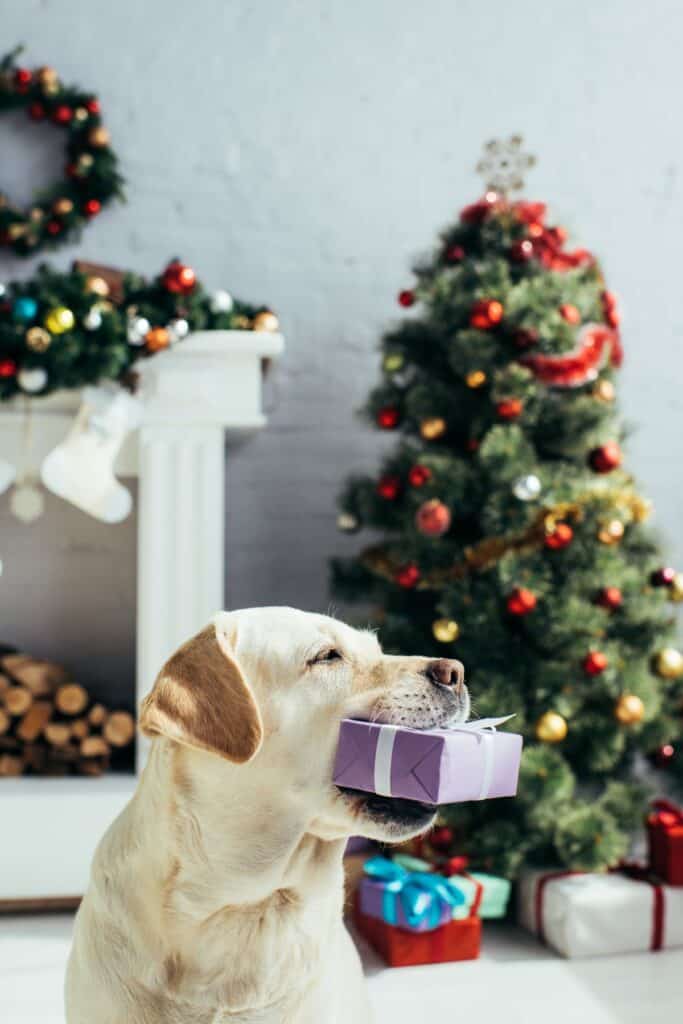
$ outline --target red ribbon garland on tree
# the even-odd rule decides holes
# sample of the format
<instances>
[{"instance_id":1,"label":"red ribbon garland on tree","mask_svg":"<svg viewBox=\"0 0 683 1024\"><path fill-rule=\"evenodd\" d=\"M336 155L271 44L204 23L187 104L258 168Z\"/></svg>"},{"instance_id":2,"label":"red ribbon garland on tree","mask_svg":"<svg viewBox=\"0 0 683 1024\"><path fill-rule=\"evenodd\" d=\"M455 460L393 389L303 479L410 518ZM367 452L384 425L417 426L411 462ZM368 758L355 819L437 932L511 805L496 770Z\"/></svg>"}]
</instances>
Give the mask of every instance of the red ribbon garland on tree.
<instances>
[{"instance_id":1,"label":"red ribbon garland on tree","mask_svg":"<svg viewBox=\"0 0 683 1024\"><path fill-rule=\"evenodd\" d=\"M624 358L619 333L614 329L603 325L587 324L580 332L577 346L571 352L559 356L529 353L519 357L519 362L531 370L536 378L551 387L568 388L580 386L597 377L602 362L606 355L613 367L620 367Z\"/></svg>"}]
</instances>

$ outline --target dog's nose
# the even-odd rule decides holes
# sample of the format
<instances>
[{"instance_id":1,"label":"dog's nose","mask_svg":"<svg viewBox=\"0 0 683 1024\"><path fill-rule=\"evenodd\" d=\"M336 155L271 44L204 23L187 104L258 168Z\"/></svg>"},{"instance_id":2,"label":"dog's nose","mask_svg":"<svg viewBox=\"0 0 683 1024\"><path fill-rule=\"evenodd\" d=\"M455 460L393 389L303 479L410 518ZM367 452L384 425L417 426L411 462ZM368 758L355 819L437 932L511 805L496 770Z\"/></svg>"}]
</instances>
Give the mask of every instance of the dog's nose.
<instances>
[{"instance_id":1,"label":"dog's nose","mask_svg":"<svg viewBox=\"0 0 683 1024\"><path fill-rule=\"evenodd\" d=\"M426 674L430 681L441 685L453 687L457 693L461 693L464 688L464 667L461 662L456 660L444 659L439 659L429 663L426 669Z\"/></svg>"}]
</instances>

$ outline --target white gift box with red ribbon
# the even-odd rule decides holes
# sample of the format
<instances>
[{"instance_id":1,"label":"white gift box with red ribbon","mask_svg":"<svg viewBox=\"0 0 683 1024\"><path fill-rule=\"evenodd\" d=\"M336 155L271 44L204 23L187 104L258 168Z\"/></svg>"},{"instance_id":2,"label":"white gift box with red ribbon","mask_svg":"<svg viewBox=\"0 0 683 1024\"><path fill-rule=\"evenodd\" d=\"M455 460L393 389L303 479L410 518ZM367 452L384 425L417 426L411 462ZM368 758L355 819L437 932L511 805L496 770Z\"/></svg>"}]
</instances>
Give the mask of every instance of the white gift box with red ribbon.
<instances>
[{"instance_id":1,"label":"white gift box with red ribbon","mask_svg":"<svg viewBox=\"0 0 683 1024\"><path fill-rule=\"evenodd\" d=\"M565 871L529 870L524 872L519 880L518 901L518 921L524 927L533 932L564 957L572 958L640 952L683 947L683 888L663 885L648 877L645 871L626 867L623 871L604 873L573 873Z\"/></svg>"}]
</instances>

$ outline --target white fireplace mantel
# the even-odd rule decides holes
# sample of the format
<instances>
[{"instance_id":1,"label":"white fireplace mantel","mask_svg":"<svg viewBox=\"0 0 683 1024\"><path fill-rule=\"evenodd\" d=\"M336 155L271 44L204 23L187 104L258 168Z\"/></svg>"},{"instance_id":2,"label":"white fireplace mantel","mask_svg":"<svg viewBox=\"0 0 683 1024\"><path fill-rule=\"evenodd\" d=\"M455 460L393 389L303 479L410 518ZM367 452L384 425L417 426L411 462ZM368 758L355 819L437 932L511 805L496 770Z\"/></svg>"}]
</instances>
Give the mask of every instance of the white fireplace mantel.
<instances>
[{"instance_id":1,"label":"white fireplace mantel","mask_svg":"<svg viewBox=\"0 0 683 1024\"><path fill-rule=\"evenodd\" d=\"M276 333L238 331L196 332L175 348L139 363L144 409L141 426L127 441L116 464L118 475L138 475L137 625L136 696L138 703L151 686L160 666L176 646L202 627L223 606L225 511L225 442L266 425L261 406L262 362L281 355L284 340ZM55 779L25 778L0 780L0 819L3 823L3 838L0 844L0 901L78 896L85 890L90 859L101 833L131 795L137 778L131 776ZM80 400L76 394L64 392L34 404L32 416L32 459L36 465L66 435ZM20 463L25 414L18 407L0 413L0 456ZM144 749L138 760L138 772L144 759Z\"/></svg>"}]
</instances>

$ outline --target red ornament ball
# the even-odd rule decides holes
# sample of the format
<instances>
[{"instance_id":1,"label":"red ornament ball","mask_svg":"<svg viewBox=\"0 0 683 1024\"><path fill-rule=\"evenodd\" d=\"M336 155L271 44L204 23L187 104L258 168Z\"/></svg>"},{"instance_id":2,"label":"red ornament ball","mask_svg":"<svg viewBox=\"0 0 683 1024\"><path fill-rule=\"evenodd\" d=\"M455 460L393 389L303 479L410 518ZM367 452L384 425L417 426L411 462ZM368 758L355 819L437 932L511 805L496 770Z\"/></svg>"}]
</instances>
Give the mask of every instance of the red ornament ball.
<instances>
[{"instance_id":1,"label":"red ornament ball","mask_svg":"<svg viewBox=\"0 0 683 1024\"><path fill-rule=\"evenodd\" d=\"M62 229L62 224L58 221L53 219L49 221L46 225L46 229L52 236L59 234Z\"/></svg>"},{"instance_id":2,"label":"red ornament ball","mask_svg":"<svg viewBox=\"0 0 683 1024\"><path fill-rule=\"evenodd\" d=\"M526 615L533 611L537 603L537 599L534 593L528 589L519 587L513 590L508 596L506 602L506 606L509 613L517 617L521 617Z\"/></svg>"},{"instance_id":3,"label":"red ornament ball","mask_svg":"<svg viewBox=\"0 0 683 1024\"><path fill-rule=\"evenodd\" d=\"M5 359L0 361L0 378L6 379L14 377L17 371L17 363L11 359Z\"/></svg>"},{"instance_id":4,"label":"red ornament ball","mask_svg":"<svg viewBox=\"0 0 683 1024\"><path fill-rule=\"evenodd\" d=\"M513 333L513 341L517 348L524 350L532 347L537 344L539 337L538 332L532 328L520 328Z\"/></svg>"},{"instance_id":5,"label":"red ornament ball","mask_svg":"<svg viewBox=\"0 0 683 1024\"><path fill-rule=\"evenodd\" d=\"M72 108L65 104L60 104L55 109L52 115L53 120L57 123L63 125L67 124L72 120L73 114Z\"/></svg>"},{"instance_id":6,"label":"red ornament ball","mask_svg":"<svg viewBox=\"0 0 683 1024\"><path fill-rule=\"evenodd\" d=\"M437 498L424 502L416 512L415 523L417 530L426 537L439 537L444 535L451 526L451 510Z\"/></svg>"},{"instance_id":7,"label":"red ornament ball","mask_svg":"<svg viewBox=\"0 0 683 1024\"><path fill-rule=\"evenodd\" d=\"M459 263L464 259L466 254L464 248L459 245L455 244L447 247L444 254L444 258L446 262L453 264Z\"/></svg>"},{"instance_id":8,"label":"red ornament ball","mask_svg":"<svg viewBox=\"0 0 683 1024\"><path fill-rule=\"evenodd\" d=\"M87 101L85 105L88 112L93 115L99 114L101 109L99 100L95 97L93 97Z\"/></svg>"},{"instance_id":9,"label":"red ornament ball","mask_svg":"<svg viewBox=\"0 0 683 1024\"><path fill-rule=\"evenodd\" d=\"M496 406L496 413L499 418L506 421L510 421L519 417L523 410L523 402L515 397L499 401Z\"/></svg>"},{"instance_id":10,"label":"red ornament ball","mask_svg":"<svg viewBox=\"0 0 683 1024\"><path fill-rule=\"evenodd\" d=\"M579 324L581 321L581 315L577 307L572 304L567 303L561 305L559 308L559 312L566 322L575 325Z\"/></svg>"},{"instance_id":11,"label":"red ornament ball","mask_svg":"<svg viewBox=\"0 0 683 1024\"><path fill-rule=\"evenodd\" d=\"M29 105L28 110L28 116L33 120L38 121L45 117L45 108L40 102L34 102Z\"/></svg>"},{"instance_id":12,"label":"red ornament ball","mask_svg":"<svg viewBox=\"0 0 683 1024\"><path fill-rule=\"evenodd\" d=\"M378 495L386 500L395 500L399 495L401 488L401 482L399 477L386 475L379 480L376 488Z\"/></svg>"},{"instance_id":13,"label":"red ornament ball","mask_svg":"<svg viewBox=\"0 0 683 1024\"><path fill-rule=\"evenodd\" d=\"M483 330L491 329L501 322L504 314L504 307L500 301L493 299L482 299L475 302L470 313L470 326Z\"/></svg>"},{"instance_id":14,"label":"red ornament ball","mask_svg":"<svg viewBox=\"0 0 683 1024\"><path fill-rule=\"evenodd\" d=\"M394 407L388 406L380 409L376 415L376 420L379 426L383 429L393 429L398 425L400 417L398 409Z\"/></svg>"},{"instance_id":15,"label":"red ornament ball","mask_svg":"<svg viewBox=\"0 0 683 1024\"><path fill-rule=\"evenodd\" d=\"M32 80L32 73L29 69L23 68L17 68L14 73L14 84L18 91L24 92L30 84Z\"/></svg>"},{"instance_id":16,"label":"red ornament ball","mask_svg":"<svg viewBox=\"0 0 683 1024\"><path fill-rule=\"evenodd\" d=\"M101 202L95 198L91 198L86 201L83 207L83 211L87 217L94 217L101 211Z\"/></svg>"},{"instance_id":17,"label":"red ornament ball","mask_svg":"<svg viewBox=\"0 0 683 1024\"><path fill-rule=\"evenodd\" d=\"M667 587L672 584L676 576L676 570L671 567L663 567L651 573L650 581L653 586L660 587Z\"/></svg>"},{"instance_id":18,"label":"red ornament ball","mask_svg":"<svg viewBox=\"0 0 683 1024\"><path fill-rule=\"evenodd\" d=\"M594 471L602 474L611 472L621 464L623 456L620 447L616 442L610 441L603 445L592 450L589 455L589 462L591 467Z\"/></svg>"},{"instance_id":19,"label":"red ornament ball","mask_svg":"<svg viewBox=\"0 0 683 1024\"><path fill-rule=\"evenodd\" d=\"M400 586L406 589L414 588L420 579L420 573L419 569L415 563L409 563L397 571L395 575L395 582Z\"/></svg>"},{"instance_id":20,"label":"red ornament ball","mask_svg":"<svg viewBox=\"0 0 683 1024\"><path fill-rule=\"evenodd\" d=\"M527 262L534 258L534 245L528 238L514 243L510 249L510 258L516 262Z\"/></svg>"},{"instance_id":21,"label":"red ornament ball","mask_svg":"<svg viewBox=\"0 0 683 1024\"><path fill-rule=\"evenodd\" d=\"M654 760L657 767L664 768L668 767L672 762L676 754L676 749L672 743L666 743L659 747L654 756Z\"/></svg>"},{"instance_id":22,"label":"red ornament ball","mask_svg":"<svg viewBox=\"0 0 683 1024\"><path fill-rule=\"evenodd\" d=\"M544 543L546 547L552 550L560 550L566 547L572 542L573 536L573 529L568 523L558 523L554 530L546 535Z\"/></svg>"},{"instance_id":23,"label":"red ornament ball","mask_svg":"<svg viewBox=\"0 0 683 1024\"><path fill-rule=\"evenodd\" d=\"M619 588L615 587L606 587L599 591L596 597L596 604L608 610L615 610L622 606L623 600L623 596Z\"/></svg>"},{"instance_id":24,"label":"red ornament ball","mask_svg":"<svg viewBox=\"0 0 683 1024\"><path fill-rule=\"evenodd\" d=\"M421 464L416 464L408 471L408 480L411 486L416 487L420 487L427 483L432 477L432 471L428 467Z\"/></svg>"},{"instance_id":25,"label":"red ornament ball","mask_svg":"<svg viewBox=\"0 0 683 1024\"><path fill-rule=\"evenodd\" d=\"M192 268L178 260L173 260L165 269L162 276L162 285L168 291L174 294L188 295L193 291L197 283L196 274Z\"/></svg>"},{"instance_id":26,"label":"red ornament ball","mask_svg":"<svg viewBox=\"0 0 683 1024\"><path fill-rule=\"evenodd\" d=\"M412 306L415 301L415 295L413 291L408 289L405 289L400 292L398 296L398 301L401 306L407 308Z\"/></svg>"},{"instance_id":27,"label":"red ornament ball","mask_svg":"<svg viewBox=\"0 0 683 1024\"><path fill-rule=\"evenodd\" d=\"M428 837L430 845L435 849L441 851L448 851L453 843L454 835L453 830L446 826L440 826L433 829Z\"/></svg>"},{"instance_id":28,"label":"red ornament ball","mask_svg":"<svg viewBox=\"0 0 683 1024\"><path fill-rule=\"evenodd\" d=\"M608 659L605 654L600 651L590 651L583 660L582 665L584 672L590 676L596 676L604 672L608 665Z\"/></svg>"}]
</instances>

